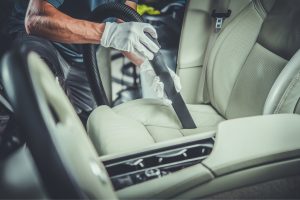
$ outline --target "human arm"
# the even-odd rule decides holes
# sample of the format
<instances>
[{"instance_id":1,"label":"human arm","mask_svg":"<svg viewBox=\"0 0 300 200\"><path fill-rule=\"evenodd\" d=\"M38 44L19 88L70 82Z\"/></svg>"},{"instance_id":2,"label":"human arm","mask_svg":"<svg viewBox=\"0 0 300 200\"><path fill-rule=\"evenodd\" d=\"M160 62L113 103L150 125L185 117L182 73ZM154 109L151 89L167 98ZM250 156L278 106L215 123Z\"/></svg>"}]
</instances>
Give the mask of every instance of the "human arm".
<instances>
[{"instance_id":1,"label":"human arm","mask_svg":"<svg viewBox=\"0 0 300 200\"><path fill-rule=\"evenodd\" d=\"M29 34L41 36L53 41L65 43L70 43L77 44L88 43L99 44L103 33L105 28L105 23L95 23L83 20L75 19L61 12L45 0L30 0L26 14L25 20L25 24L26 32Z\"/></svg>"},{"instance_id":2,"label":"human arm","mask_svg":"<svg viewBox=\"0 0 300 200\"><path fill-rule=\"evenodd\" d=\"M143 58L152 59L154 54L158 51L159 47L152 42L145 34L145 32L150 33L153 37L157 37L155 29L151 25L142 23L134 23L136 22L118 24L114 23L95 23L84 20L75 19L61 12L46 1L44 0L30 0L25 19L25 27L28 34L31 34L41 36L53 41L65 43L80 44L89 43L96 44L100 44L105 47L110 47L118 50L132 53L135 55L139 54Z\"/></svg>"}]
</instances>

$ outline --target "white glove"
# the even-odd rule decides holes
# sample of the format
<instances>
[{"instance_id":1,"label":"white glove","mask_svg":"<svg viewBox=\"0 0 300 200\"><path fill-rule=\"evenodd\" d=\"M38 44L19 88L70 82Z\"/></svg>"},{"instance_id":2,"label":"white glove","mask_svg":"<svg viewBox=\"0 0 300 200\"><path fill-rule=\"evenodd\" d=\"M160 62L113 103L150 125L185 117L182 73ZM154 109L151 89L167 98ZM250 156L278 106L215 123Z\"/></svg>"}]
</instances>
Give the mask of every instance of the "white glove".
<instances>
[{"instance_id":1,"label":"white glove","mask_svg":"<svg viewBox=\"0 0 300 200\"><path fill-rule=\"evenodd\" d=\"M164 84L161 82L159 77L157 76L148 60L144 60L146 61L140 66L140 72L142 81L143 91L143 97L146 98L153 98L155 97L163 100L164 103L169 105L172 104L172 101L168 99L168 98L164 90ZM170 74L174 82L174 85L177 92L180 92L182 88L181 85L180 79L173 71L169 69ZM154 92L152 93L146 90L150 88Z\"/></svg>"},{"instance_id":2,"label":"white glove","mask_svg":"<svg viewBox=\"0 0 300 200\"><path fill-rule=\"evenodd\" d=\"M143 60L147 59L152 60L155 52L156 54L159 50L159 47L144 33L148 32L153 38L157 39L157 34L155 29L149 24L145 23L133 22L117 23L113 23L107 22L101 39L101 45L107 48L110 47L121 51L130 52L135 54L143 58Z\"/></svg>"}]
</instances>

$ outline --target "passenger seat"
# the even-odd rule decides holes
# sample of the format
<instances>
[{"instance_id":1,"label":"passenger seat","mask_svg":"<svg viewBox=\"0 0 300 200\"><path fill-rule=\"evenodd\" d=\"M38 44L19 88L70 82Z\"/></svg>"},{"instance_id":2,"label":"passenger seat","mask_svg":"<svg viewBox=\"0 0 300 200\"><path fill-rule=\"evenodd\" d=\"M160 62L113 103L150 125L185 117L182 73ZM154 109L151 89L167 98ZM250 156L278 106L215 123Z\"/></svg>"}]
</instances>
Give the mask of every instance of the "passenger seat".
<instances>
[{"instance_id":1,"label":"passenger seat","mask_svg":"<svg viewBox=\"0 0 300 200\"><path fill-rule=\"evenodd\" d=\"M199 104L187 105L198 128L188 130L182 128L172 107L165 105L159 100L149 100L144 99L132 101L113 108L102 106L93 111L88 121L88 132L99 154L103 155L124 152L144 148L155 143L215 130L220 122L231 119L265 114L284 113L292 113L300 109L299 101L300 93L300 0L257 0L249 1L238 13L234 13L234 6L242 0L232 0L230 5L233 11L232 16L218 37L210 54L207 69L207 85L210 105ZM197 88L189 88L197 93Z\"/></svg>"}]
</instances>

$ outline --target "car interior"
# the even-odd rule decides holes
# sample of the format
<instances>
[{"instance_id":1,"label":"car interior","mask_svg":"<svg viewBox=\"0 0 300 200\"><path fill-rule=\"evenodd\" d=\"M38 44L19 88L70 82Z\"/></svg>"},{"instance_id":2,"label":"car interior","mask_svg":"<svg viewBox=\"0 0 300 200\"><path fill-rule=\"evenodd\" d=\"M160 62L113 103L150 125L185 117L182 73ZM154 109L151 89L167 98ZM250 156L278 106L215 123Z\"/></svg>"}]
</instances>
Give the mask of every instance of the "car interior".
<instances>
[{"instance_id":1,"label":"car interior","mask_svg":"<svg viewBox=\"0 0 300 200\"><path fill-rule=\"evenodd\" d=\"M99 103L97 108L90 113L87 123L83 125L68 98L45 62L29 46L11 47L6 37L1 35L0 94L1 113L0 134L0 198L61 199L198 199L300 199L300 12L300 0L187 0L185 8L175 70L181 81L182 87L181 93L174 92L174 84L169 81L169 73L154 66L160 61L155 60L151 63L156 73L163 73L162 79L166 86L166 93L173 101L173 105L168 105L158 99L136 99L116 105ZM103 51L97 55L99 60L109 60L99 65L94 75L99 84L110 82L102 85L97 94L100 99L111 95L111 80L103 75L111 66L107 52Z\"/></svg>"}]
</instances>

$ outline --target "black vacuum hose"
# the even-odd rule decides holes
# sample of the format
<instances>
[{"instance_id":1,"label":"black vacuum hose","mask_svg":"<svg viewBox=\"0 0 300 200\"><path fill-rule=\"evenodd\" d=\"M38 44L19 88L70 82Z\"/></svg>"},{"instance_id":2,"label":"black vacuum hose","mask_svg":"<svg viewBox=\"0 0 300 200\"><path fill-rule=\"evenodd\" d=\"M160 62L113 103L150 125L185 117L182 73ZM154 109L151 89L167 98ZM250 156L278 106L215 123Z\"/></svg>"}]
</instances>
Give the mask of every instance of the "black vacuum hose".
<instances>
[{"instance_id":1,"label":"black vacuum hose","mask_svg":"<svg viewBox=\"0 0 300 200\"><path fill-rule=\"evenodd\" d=\"M181 95L176 91L173 80L169 72L168 67L166 63L163 58L163 55L159 52L155 54L154 59L150 61L156 74L158 75L165 86L165 91L169 99L173 102L172 105L184 129L188 129L197 128L191 116ZM84 64L85 62L87 76L95 99L98 106L103 105L109 105L107 97L101 80L96 57L96 51L97 45L85 44L87 45L83 45L83 50ZM109 3L100 6L95 9L92 13L89 19L91 21L101 23L106 19L112 17L116 18L121 19L126 22L134 21L135 22L144 22L143 18L134 10L128 6L124 4L116 3ZM153 38L148 34L147 34L150 39ZM154 42L158 44L157 40L153 40Z\"/></svg>"},{"instance_id":2,"label":"black vacuum hose","mask_svg":"<svg viewBox=\"0 0 300 200\"><path fill-rule=\"evenodd\" d=\"M97 45L85 44L83 47L83 53L84 63L86 67L86 71L95 100L98 106L103 105L109 105L109 103L101 80L97 62L96 53ZM139 22L143 22L142 17L134 10L128 6L118 3L107 3L109 4L104 4L96 8L91 14L89 18L90 21L96 22L100 23L107 19L111 17L122 19L126 22L134 21Z\"/></svg>"}]
</instances>

